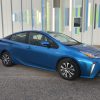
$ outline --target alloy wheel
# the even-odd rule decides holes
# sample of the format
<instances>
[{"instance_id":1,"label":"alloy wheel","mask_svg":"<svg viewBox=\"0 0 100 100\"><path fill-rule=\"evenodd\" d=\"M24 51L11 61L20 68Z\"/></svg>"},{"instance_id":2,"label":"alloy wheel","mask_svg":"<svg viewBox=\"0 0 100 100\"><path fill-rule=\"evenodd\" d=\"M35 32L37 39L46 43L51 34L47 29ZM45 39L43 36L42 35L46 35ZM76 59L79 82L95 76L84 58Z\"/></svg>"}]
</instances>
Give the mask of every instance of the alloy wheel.
<instances>
[{"instance_id":1,"label":"alloy wheel","mask_svg":"<svg viewBox=\"0 0 100 100\"><path fill-rule=\"evenodd\" d=\"M66 63L62 63L62 64L60 68L60 69L62 76L69 78L73 77L74 73L75 75L75 70L73 65L68 62Z\"/></svg>"},{"instance_id":2,"label":"alloy wheel","mask_svg":"<svg viewBox=\"0 0 100 100\"><path fill-rule=\"evenodd\" d=\"M10 67L10 66L14 65L14 64L9 53L7 52L5 52L1 54L1 58L3 65Z\"/></svg>"},{"instance_id":3,"label":"alloy wheel","mask_svg":"<svg viewBox=\"0 0 100 100\"><path fill-rule=\"evenodd\" d=\"M2 56L2 60L5 65L7 65L11 62L10 59L9 55L7 54L3 54Z\"/></svg>"}]
</instances>

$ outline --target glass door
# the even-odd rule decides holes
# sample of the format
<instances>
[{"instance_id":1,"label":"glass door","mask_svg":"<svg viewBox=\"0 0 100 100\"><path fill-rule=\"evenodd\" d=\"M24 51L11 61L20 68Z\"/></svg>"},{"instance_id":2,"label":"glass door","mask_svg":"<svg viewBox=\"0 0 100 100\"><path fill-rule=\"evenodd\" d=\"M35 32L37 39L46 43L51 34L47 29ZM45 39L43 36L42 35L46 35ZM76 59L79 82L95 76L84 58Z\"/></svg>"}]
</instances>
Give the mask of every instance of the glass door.
<instances>
[{"instance_id":1,"label":"glass door","mask_svg":"<svg viewBox=\"0 0 100 100\"><path fill-rule=\"evenodd\" d=\"M82 32L81 37L82 35L81 41L84 43L91 45L91 44L92 38L91 40L92 34L93 20L93 11L92 13L93 9L93 0L82 0L83 4L82 15Z\"/></svg>"}]
</instances>

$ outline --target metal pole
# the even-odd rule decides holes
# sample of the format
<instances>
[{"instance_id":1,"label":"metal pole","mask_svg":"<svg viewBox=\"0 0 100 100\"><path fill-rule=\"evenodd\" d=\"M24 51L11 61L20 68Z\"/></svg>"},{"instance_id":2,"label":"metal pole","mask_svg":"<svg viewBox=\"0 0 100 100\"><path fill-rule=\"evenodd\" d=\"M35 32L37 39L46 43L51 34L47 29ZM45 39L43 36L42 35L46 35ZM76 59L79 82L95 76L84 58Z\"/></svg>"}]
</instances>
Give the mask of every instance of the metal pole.
<instances>
[{"instance_id":1,"label":"metal pole","mask_svg":"<svg viewBox=\"0 0 100 100\"><path fill-rule=\"evenodd\" d=\"M84 0L82 0L82 14L81 19L82 17L81 24L82 31L81 36L81 43L82 41L83 34L84 30Z\"/></svg>"},{"instance_id":2,"label":"metal pole","mask_svg":"<svg viewBox=\"0 0 100 100\"><path fill-rule=\"evenodd\" d=\"M94 0L93 1L93 13L92 24L92 28L91 41L91 45L93 45L93 40L94 28L94 23L95 11L94 13L95 10L94 3L95 5Z\"/></svg>"},{"instance_id":3,"label":"metal pole","mask_svg":"<svg viewBox=\"0 0 100 100\"><path fill-rule=\"evenodd\" d=\"M32 26L32 31L33 29L33 24L34 26L33 22L34 24L33 20L34 22L33 17L33 1L31 0L31 14Z\"/></svg>"},{"instance_id":4,"label":"metal pole","mask_svg":"<svg viewBox=\"0 0 100 100\"><path fill-rule=\"evenodd\" d=\"M3 17L3 11L2 0L1 1L1 15L2 27L2 37L4 37L4 28Z\"/></svg>"},{"instance_id":5,"label":"metal pole","mask_svg":"<svg viewBox=\"0 0 100 100\"><path fill-rule=\"evenodd\" d=\"M12 34L13 32L13 21L12 17L13 11L12 4L12 0L10 1L11 3L11 16L12 28Z\"/></svg>"},{"instance_id":6,"label":"metal pole","mask_svg":"<svg viewBox=\"0 0 100 100\"><path fill-rule=\"evenodd\" d=\"M21 20L22 30L23 32L23 11L22 4L22 0L21 1Z\"/></svg>"}]
</instances>

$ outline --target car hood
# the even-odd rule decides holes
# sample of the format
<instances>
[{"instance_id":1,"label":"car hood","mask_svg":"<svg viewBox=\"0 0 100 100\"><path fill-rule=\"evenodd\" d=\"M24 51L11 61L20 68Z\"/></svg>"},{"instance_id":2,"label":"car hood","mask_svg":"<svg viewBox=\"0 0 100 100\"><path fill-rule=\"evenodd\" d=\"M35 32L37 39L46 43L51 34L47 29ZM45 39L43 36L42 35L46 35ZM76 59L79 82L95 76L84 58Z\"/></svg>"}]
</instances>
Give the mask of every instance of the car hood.
<instances>
[{"instance_id":1,"label":"car hood","mask_svg":"<svg viewBox=\"0 0 100 100\"><path fill-rule=\"evenodd\" d=\"M70 46L73 48L83 52L87 52L93 54L95 56L100 57L100 48L96 48L96 47L84 44L82 44L78 45Z\"/></svg>"}]
</instances>

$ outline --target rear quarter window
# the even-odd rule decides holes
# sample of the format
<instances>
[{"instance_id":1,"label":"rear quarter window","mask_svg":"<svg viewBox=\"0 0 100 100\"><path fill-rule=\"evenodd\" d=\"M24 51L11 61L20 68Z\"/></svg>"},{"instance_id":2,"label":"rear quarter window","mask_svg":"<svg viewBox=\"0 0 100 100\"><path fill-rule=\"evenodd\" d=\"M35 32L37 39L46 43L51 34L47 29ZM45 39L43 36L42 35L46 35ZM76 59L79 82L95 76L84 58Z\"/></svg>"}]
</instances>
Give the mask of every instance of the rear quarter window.
<instances>
[{"instance_id":1,"label":"rear quarter window","mask_svg":"<svg viewBox=\"0 0 100 100\"><path fill-rule=\"evenodd\" d=\"M10 40L12 35L5 37L4 39Z\"/></svg>"},{"instance_id":2,"label":"rear quarter window","mask_svg":"<svg viewBox=\"0 0 100 100\"><path fill-rule=\"evenodd\" d=\"M13 34L10 39L10 40L22 43L26 43L26 39L27 35L26 33L19 33L17 34Z\"/></svg>"}]
</instances>

